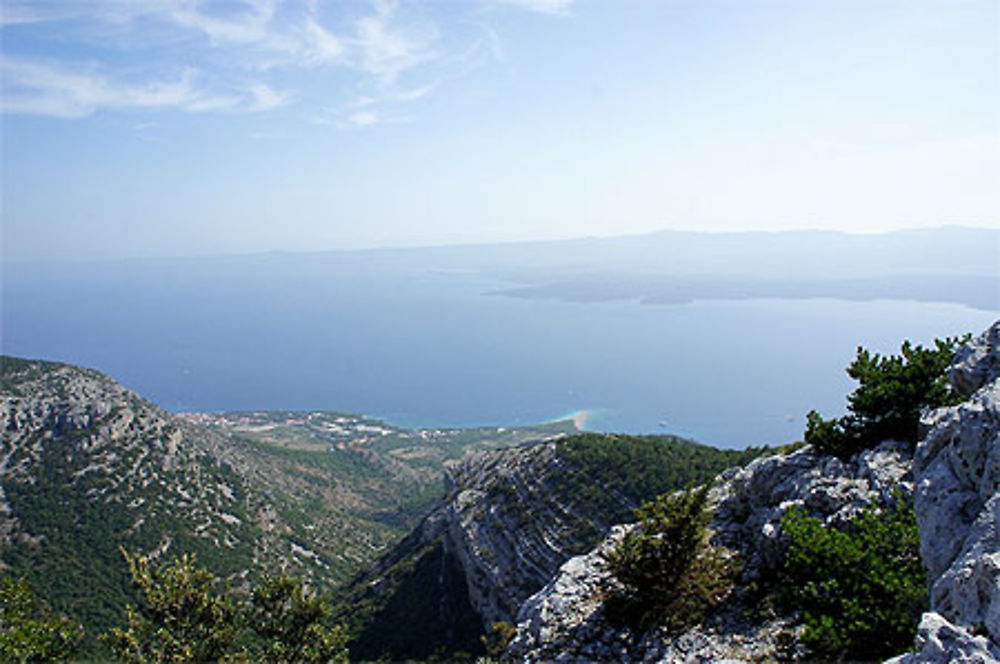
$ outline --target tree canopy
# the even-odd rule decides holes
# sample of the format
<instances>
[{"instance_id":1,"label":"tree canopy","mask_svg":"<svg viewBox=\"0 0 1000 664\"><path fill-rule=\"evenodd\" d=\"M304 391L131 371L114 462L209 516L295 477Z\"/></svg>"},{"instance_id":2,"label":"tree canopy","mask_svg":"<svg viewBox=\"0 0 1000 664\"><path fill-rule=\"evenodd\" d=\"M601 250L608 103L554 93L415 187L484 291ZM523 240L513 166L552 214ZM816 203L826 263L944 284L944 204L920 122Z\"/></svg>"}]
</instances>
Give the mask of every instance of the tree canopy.
<instances>
[{"instance_id":1,"label":"tree canopy","mask_svg":"<svg viewBox=\"0 0 1000 664\"><path fill-rule=\"evenodd\" d=\"M838 419L824 419L815 410L808 413L805 441L821 452L845 458L890 438L913 445L917 442L920 414L923 409L954 405L960 399L951 389L947 379L947 371L958 345L969 338L935 339L933 347L927 348L904 341L900 354L883 356L858 346L856 358L847 368L848 375L860 384L848 397L848 414Z\"/></svg>"}]
</instances>

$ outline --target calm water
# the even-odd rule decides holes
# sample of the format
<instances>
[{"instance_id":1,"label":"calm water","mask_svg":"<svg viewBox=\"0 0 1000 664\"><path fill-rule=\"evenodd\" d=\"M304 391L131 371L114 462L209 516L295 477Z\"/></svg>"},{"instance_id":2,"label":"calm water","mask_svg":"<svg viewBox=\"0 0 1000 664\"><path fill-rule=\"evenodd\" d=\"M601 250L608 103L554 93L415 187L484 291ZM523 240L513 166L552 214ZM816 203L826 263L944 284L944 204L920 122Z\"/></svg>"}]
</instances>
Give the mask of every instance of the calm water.
<instances>
[{"instance_id":1,"label":"calm water","mask_svg":"<svg viewBox=\"0 0 1000 664\"><path fill-rule=\"evenodd\" d=\"M881 301L865 303L818 300L715 301L673 306L645 306L632 302L584 304L492 297L481 294L504 285L467 275L360 265L288 265L287 259L265 257L230 261L168 261L89 266L8 269L4 276L2 352L96 367L169 410L325 409L366 413L403 425L456 426L539 422L587 409L589 429L641 432L669 431L721 446L787 442L800 436L806 411L814 407L829 415L840 413L852 384L843 371L859 343L881 352L894 352L903 338L926 343L934 337L982 330L1000 315L955 305Z\"/></svg>"}]
</instances>

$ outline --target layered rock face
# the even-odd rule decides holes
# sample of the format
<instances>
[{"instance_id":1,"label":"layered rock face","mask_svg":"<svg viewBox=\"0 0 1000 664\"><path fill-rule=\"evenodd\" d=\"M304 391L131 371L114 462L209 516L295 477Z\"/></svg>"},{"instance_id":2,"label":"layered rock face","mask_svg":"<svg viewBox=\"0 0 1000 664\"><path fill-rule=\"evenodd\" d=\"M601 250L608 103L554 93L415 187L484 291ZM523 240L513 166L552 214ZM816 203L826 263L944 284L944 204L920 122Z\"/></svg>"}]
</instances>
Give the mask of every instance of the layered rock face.
<instances>
[{"instance_id":1,"label":"layered rock face","mask_svg":"<svg viewBox=\"0 0 1000 664\"><path fill-rule=\"evenodd\" d=\"M928 431L916 449L913 468L916 484L915 507L921 540L921 553L930 581L931 611L924 615L919 627L916 653L897 659L901 662L1000 662L1000 321L959 351L951 368L951 383L967 400L956 407L939 409L928 415L923 422Z\"/></svg>"},{"instance_id":2,"label":"layered rock face","mask_svg":"<svg viewBox=\"0 0 1000 664\"><path fill-rule=\"evenodd\" d=\"M440 543L446 553L454 557L465 579L469 603L485 626L497 621L512 622L517 609L524 600L544 585L570 556L592 547L609 525L596 515L561 499L552 482L565 472L557 455L554 441L470 455L449 469L446 476L446 497L397 553L383 561L373 584L377 587L386 573L406 559L410 552L425 550Z\"/></svg>"},{"instance_id":3,"label":"layered rock face","mask_svg":"<svg viewBox=\"0 0 1000 664\"><path fill-rule=\"evenodd\" d=\"M600 543L610 528L646 500L694 481L704 481L735 458L748 458L748 454L715 450L680 439L587 434L543 441L524 446L468 455L448 469L446 496L414 533L382 559L373 571L355 582L348 604L357 608L345 618L362 625L351 652L361 658L402 660L430 656L437 650L454 654L480 649L480 637L494 622L513 622L521 603L551 580L563 563ZM405 634L397 627L401 621L409 626ZM471 630L466 616L472 615L476 623ZM596 485L595 474L604 478Z\"/></svg>"}]
</instances>

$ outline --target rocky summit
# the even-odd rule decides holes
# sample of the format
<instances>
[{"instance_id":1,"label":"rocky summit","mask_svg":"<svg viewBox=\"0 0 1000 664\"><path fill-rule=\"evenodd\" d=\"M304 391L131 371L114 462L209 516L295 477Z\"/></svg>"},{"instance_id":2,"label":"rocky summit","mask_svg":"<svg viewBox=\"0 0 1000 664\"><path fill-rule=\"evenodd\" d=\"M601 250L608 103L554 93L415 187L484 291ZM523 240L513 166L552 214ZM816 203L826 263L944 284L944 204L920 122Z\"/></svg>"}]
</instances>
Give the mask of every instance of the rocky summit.
<instances>
[{"instance_id":1,"label":"rocky summit","mask_svg":"<svg viewBox=\"0 0 1000 664\"><path fill-rule=\"evenodd\" d=\"M517 615L517 632L503 655L514 662L559 661L681 662L764 661L791 656L787 637L797 629L791 620L755 605L760 583L780 562L785 544L779 527L783 515L795 505L829 525L841 524L894 488L914 498L922 555L930 588L930 609L920 621L915 651L895 658L897 664L924 662L1000 662L1000 321L958 351L949 374L952 387L966 399L961 404L925 413L921 424L924 432L914 454L906 445L889 441L846 460L819 455L809 445L791 453L768 456L720 474L712 484L711 544L728 550L743 563L740 579L727 601L705 623L671 636L656 628L637 631L613 627L605 615L601 597L609 575L604 554L636 524L619 525L593 550L566 562L552 580L522 604Z\"/></svg>"}]
</instances>

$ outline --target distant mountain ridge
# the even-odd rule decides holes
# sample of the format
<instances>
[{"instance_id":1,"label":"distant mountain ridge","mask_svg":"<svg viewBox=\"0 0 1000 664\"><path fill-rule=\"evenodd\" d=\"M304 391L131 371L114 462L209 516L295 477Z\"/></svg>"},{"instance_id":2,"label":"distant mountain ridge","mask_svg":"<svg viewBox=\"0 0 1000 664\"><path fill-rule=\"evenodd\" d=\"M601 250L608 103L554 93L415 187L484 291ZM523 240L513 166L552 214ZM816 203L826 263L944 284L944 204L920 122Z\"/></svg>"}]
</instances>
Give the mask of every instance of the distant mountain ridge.
<instances>
[{"instance_id":1,"label":"distant mountain ridge","mask_svg":"<svg viewBox=\"0 0 1000 664\"><path fill-rule=\"evenodd\" d=\"M635 235L489 244L295 252L179 258L152 258L72 263L6 264L6 275L20 281L23 269L51 271L55 276L66 270L110 277L140 268L164 281L202 279L255 283L263 273L269 276L268 289L284 282L310 288L331 282L353 281L384 272L473 274L511 284L509 288L496 288L489 294L583 302L634 299L651 304L677 304L699 299L775 298L780 299L828 298L852 300L890 299L956 303L987 310L1000 310L1000 229L948 226L867 234L832 231L769 231L712 233L668 230Z\"/></svg>"}]
</instances>

